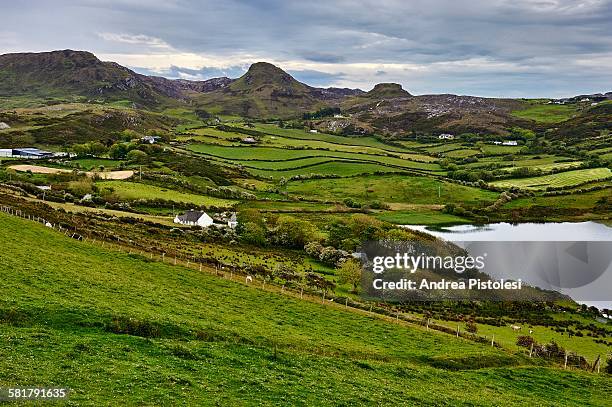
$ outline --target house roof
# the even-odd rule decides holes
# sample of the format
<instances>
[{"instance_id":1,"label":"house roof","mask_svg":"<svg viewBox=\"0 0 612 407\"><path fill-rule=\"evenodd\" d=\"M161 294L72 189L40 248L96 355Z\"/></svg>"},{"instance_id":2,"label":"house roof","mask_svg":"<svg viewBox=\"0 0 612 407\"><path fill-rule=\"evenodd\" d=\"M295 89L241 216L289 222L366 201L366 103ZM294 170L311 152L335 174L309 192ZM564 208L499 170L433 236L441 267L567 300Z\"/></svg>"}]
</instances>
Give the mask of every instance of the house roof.
<instances>
[{"instance_id":1,"label":"house roof","mask_svg":"<svg viewBox=\"0 0 612 407\"><path fill-rule=\"evenodd\" d=\"M190 211L186 211L183 215L178 215L178 219L183 222L196 222L203 216L209 216L205 213L206 212L189 210Z\"/></svg>"},{"instance_id":2,"label":"house roof","mask_svg":"<svg viewBox=\"0 0 612 407\"><path fill-rule=\"evenodd\" d=\"M41 150L37 148L16 148L12 150L14 151L12 152L16 152L20 154L37 155L52 155L53 153L46 151Z\"/></svg>"},{"instance_id":3,"label":"house roof","mask_svg":"<svg viewBox=\"0 0 612 407\"><path fill-rule=\"evenodd\" d=\"M237 216L235 212L234 212L229 219L229 222L236 222L237 220Z\"/></svg>"}]
</instances>

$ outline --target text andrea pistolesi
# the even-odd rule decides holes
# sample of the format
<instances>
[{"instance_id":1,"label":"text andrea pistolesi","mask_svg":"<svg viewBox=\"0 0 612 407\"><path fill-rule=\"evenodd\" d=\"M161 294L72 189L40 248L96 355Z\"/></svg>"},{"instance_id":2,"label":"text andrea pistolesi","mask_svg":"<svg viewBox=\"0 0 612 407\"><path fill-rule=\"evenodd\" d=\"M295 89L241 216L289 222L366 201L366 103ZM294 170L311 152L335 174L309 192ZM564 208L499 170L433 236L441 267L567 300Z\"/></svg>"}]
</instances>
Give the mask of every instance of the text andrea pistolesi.
<instances>
[{"instance_id":1,"label":"text andrea pistolesi","mask_svg":"<svg viewBox=\"0 0 612 407\"><path fill-rule=\"evenodd\" d=\"M371 268L376 277L388 271L409 273L413 274L420 270L432 270L446 272L453 272L460 276L467 270L482 271L485 267L486 253L481 256L430 256L422 254L416 256L406 253L398 253L394 256L377 256L372 259ZM386 281L382 278L374 278L372 282L373 288L377 290L464 290L468 289L481 290L522 290L522 280L493 280L478 278L455 279L435 278L421 278L415 280L403 277L392 281Z\"/></svg>"}]
</instances>

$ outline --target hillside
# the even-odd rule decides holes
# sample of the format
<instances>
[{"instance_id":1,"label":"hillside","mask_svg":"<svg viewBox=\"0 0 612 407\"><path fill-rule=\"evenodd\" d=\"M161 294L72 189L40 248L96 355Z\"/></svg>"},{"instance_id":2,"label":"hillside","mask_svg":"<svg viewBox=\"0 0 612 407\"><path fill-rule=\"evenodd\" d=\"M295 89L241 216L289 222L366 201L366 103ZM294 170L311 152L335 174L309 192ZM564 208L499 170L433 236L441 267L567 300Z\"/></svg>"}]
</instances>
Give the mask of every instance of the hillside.
<instances>
[{"instance_id":1,"label":"hillside","mask_svg":"<svg viewBox=\"0 0 612 407\"><path fill-rule=\"evenodd\" d=\"M343 98L362 93L357 90L330 88L325 89L312 87L298 81L289 74L276 66L263 62L259 62L250 66L249 70L242 76L234 81L228 86L213 92L199 96L195 99L201 107L212 112L237 115L254 118L289 118L296 117L305 112L314 111L321 107L336 103Z\"/></svg>"},{"instance_id":2,"label":"hillside","mask_svg":"<svg viewBox=\"0 0 612 407\"><path fill-rule=\"evenodd\" d=\"M185 99L188 92L203 92L215 90L228 84L228 78L219 78L208 81L182 81L142 75L113 62L103 62L90 52L83 51L63 50L40 53L20 53L0 55L0 95L6 97L64 98L81 97L90 100L115 101L126 99L137 105L148 107L156 107L162 104L175 103Z\"/></svg>"},{"instance_id":3,"label":"hillside","mask_svg":"<svg viewBox=\"0 0 612 407\"><path fill-rule=\"evenodd\" d=\"M195 108L208 115L228 115L259 119L299 119L306 113L319 112L324 109L342 112L342 119L329 115L309 124L322 131L344 134L381 134L387 136L402 137L449 133L472 133L505 136L509 135L512 128L522 128L537 131L550 131L551 135L573 139L598 136L601 131L609 131L610 115L605 95L589 95L592 99L577 96L552 103L540 100L531 101L446 94L413 96L396 83L378 83L368 93L358 89L338 88L319 88L300 82L277 66L264 62L254 63L244 75L236 79L223 77L197 81L141 75L116 63L100 61L92 52L64 50L38 53L20 53L0 55L0 101L10 107L36 106L69 102L104 103L119 103L134 108L162 111L167 108ZM593 109L590 103L600 103Z\"/></svg>"},{"instance_id":4,"label":"hillside","mask_svg":"<svg viewBox=\"0 0 612 407\"><path fill-rule=\"evenodd\" d=\"M185 268L147 261L145 257L101 249L89 243L75 241L33 222L12 218L2 213L0 217L0 243L9 256L0 256L0 273L4 282L0 292L0 386L25 383L71 387L71 400L82 405L97 405L120 401L123 405L144 404L209 403L238 404L246 402L269 405L305 403L323 405L354 404L396 405L405 403L498 405L502 399L505 405L546 404L550 399L566 405L607 405L609 380L598 376L533 365L519 356L445 335L374 319L336 307L296 300Z\"/></svg>"}]
</instances>

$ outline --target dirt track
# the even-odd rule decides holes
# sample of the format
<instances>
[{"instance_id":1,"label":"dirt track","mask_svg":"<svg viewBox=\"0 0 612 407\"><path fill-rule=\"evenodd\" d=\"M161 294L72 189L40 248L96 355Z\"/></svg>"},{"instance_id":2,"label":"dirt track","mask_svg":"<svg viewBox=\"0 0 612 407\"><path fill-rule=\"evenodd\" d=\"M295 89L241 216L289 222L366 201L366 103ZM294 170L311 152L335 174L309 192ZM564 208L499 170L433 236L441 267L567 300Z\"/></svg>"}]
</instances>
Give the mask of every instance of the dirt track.
<instances>
[{"instance_id":1,"label":"dirt track","mask_svg":"<svg viewBox=\"0 0 612 407\"><path fill-rule=\"evenodd\" d=\"M9 168L21 172L31 171L33 173L46 174L69 173L73 170L54 168L41 166L31 165L16 165L8 167ZM103 179L110 180L122 180L127 179L134 175L134 172L130 170L126 170L124 171L96 172L85 172L88 176L92 177L96 175Z\"/></svg>"}]
</instances>

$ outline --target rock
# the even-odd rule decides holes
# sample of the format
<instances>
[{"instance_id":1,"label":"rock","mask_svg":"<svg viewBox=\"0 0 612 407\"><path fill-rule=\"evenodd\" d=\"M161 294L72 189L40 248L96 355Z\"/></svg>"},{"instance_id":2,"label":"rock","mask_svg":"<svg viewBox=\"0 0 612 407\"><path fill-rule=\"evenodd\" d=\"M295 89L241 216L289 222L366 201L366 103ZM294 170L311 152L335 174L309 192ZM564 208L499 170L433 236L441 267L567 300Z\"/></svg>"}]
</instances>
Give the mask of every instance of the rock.
<instances>
[{"instance_id":1,"label":"rock","mask_svg":"<svg viewBox=\"0 0 612 407\"><path fill-rule=\"evenodd\" d=\"M0 130L9 129L10 127L7 123L1 122L0 123Z\"/></svg>"}]
</instances>

